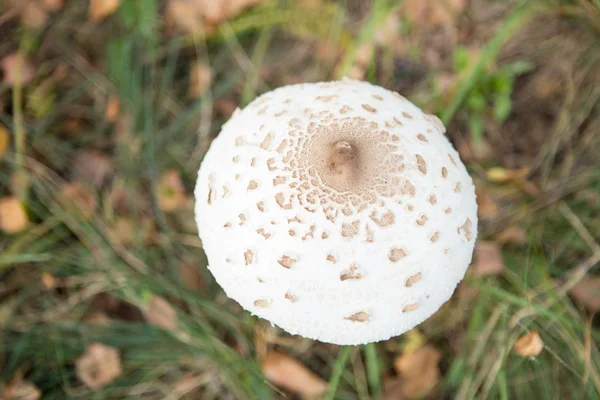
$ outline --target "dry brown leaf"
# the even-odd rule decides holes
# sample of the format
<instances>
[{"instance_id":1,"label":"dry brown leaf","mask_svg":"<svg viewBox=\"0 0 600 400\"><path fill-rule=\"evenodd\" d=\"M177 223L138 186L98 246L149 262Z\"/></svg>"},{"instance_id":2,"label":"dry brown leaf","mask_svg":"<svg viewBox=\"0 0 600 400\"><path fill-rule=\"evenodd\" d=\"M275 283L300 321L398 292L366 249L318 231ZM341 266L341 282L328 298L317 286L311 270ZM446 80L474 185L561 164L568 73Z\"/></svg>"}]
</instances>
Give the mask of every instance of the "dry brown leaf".
<instances>
[{"instance_id":1,"label":"dry brown leaf","mask_svg":"<svg viewBox=\"0 0 600 400\"><path fill-rule=\"evenodd\" d=\"M41 5L34 1L28 1L30 2L23 1L23 7L21 13L21 19L22 23L26 26L34 29L43 27L46 23L48 19L48 16L45 9Z\"/></svg>"},{"instance_id":2,"label":"dry brown leaf","mask_svg":"<svg viewBox=\"0 0 600 400\"><path fill-rule=\"evenodd\" d=\"M574 286L569 292L572 298L578 303L582 305L592 313L600 312L600 276L588 276Z\"/></svg>"},{"instance_id":3,"label":"dry brown leaf","mask_svg":"<svg viewBox=\"0 0 600 400\"><path fill-rule=\"evenodd\" d=\"M408 16L411 22L422 28L428 28L448 24L453 24L455 19L465 8L467 4L466 0L404 0L403 7L404 14Z\"/></svg>"},{"instance_id":4,"label":"dry brown leaf","mask_svg":"<svg viewBox=\"0 0 600 400\"><path fill-rule=\"evenodd\" d=\"M529 168L528 167L513 170L500 167L493 167L487 170L486 175L490 182L499 183L505 183L524 178L529 172Z\"/></svg>"},{"instance_id":5,"label":"dry brown leaf","mask_svg":"<svg viewBox=\"0 0 600 400\"><path fill-rule=\"evenodd\" d=\"M24 86L31 82L35 75L35 70L28 58L19 52L7 55L0 60L0 68L3 72L3 80L4 84L11 86L18 82Z\"/></svg>"},{"instance_id":6,"label":"dry brown leaf","mask_svg":"<svg viewBox=\"0 0 600 400\"><path fill-rule=\"evenodd\" d=\"M103 154L94 150L81 150L74 156L72 168L76 177L83 182L95 187L100 187L103 183L110 172L112 171L113 167L111 160Z\"/></svg>"},{"instance_id":7,"label":"dry brown leaf","mask_svg":"<svg viewBox=\"0 0 600 400\"><path fill-rule=\"evenodd\" d=\"M98 22L113 14L118 8L120 4L120 0L91 0L88 11L88 17L90 21L94 22Z\"/></svg>"},{"instance_id":8,"label":"dry brown leaf","mask_svg":"<svg viewBox=\"0 0 600 400\"><path fill-rule=\"evenodd\" d=\"M167 23L170 26L176 27L184 32L195 36L204 33L206 29L203 14L198 9L192 1L182 0L170 0L165 11Z\"/></svg>"},{"instance_id":9,"label":"dry brown leaf","mask_svg":"<svg viewBox=\"0 0 600 400\"><path fill-rule=\"evenodd\" d=\"M195 99L199 98L208 91L211 85L212 79L212 71L209 65L199 62L195 62L192 66L190 70L190 74L189 81L190 79L189 93L190 97Z\"/></svg>"},{"instance_id":10,"label":"dry brown leaf","mask_svg":"<svg viewBox=\"0 0 600 400\"><path fill-rule=\"evenodd\" d=\"M52 12L56 12L61 10L64 6L64 0L41 0L41 2L45 9Z\"/></svg>"},{"instance_id":11,"label":"dry brown leaf","mask_svg":"<svg viewBox=\"0 0 600 400\"><path fill-rule=\"evenodd\" d=\"M0 230L1 230L8 234L14 234L23 231L28 225L29 221L25 209L19 199L13 196L0 198Z\"/></svg>"},{"instance_id":12,"label":"dry brown leaf","mask_svg":"<svg viewBox=\"0 0 600 400\"><path fill-rule=\"evenodd\" d=\"M321 378L308 369L308 368L299 362L280 352L274 351L267 355L263 363L262 368L263 372L268 380L274 384L289 391L302 396L313 397L319 396L323 394L327 387L327 383Z\"/></svg>"},{"instance_id":13,"label":"dry brown leaf","mask_svg":"<svg viewBox=\"0 0 600 400\"><path fill-rule=\"evenodd\" d=\"M159 327L165 330L172 331L176 330L178 326L177 314L175 309L167 301L161 297L153 296L151 300L144 311L144 315L147 321L151 324Z\"/></svg>"},{"instance_id":14,"label":"dry brown leaf","mask_svg":"<svg viewBox=\"0 0 600 400\"><path fill-rule=\"evenodd\" d=\"M39 389L33 384L24 380L17 378L11 382L7 385L4 388L0 393L0 399L5 400L37 400L41 398L41 393Z\"/></svg>"},{"instance_id":15,"label":"dry brown leaf","mask_svg":"<svg viewBox=\"0 0 600 400\"><path fill-rule=\"evenodd\" d=\"M191 262L184 261L179 264L179 272L181 279L182 283L189 288L193 290L201 292L207 290L206 285L198 269L197 270Z\"/></svg>"},{"instance_id":16,"label":"dry brown leaf","mask_svg":"<svg viewBox=\"0 0 600 400\"><path fill-rule=\"evenodd\" d=\"M414 351L401 355L395 359L394 364L395 370L403 380L402 391L403 396L409 398L420 397L429 391L439 382L440 376L439 362L441 358L441 353L434 345L427 344Z\"/></svg>"},{"instance_id":17,"label":"dry brown leaf","mask_svg":"<svg viewBox=\"0 0 600 400\"><path fill-rule=\"evenodd\" d=\"M214 101L214 108L217 114L226 118L229 118L238 107L238 103L230 99L221 98ZM210 137L211 141L214 138ZM209 137L208 135L203 137Z\"/></svg>"},{"instance_id":18,"label":"dry brown leaf","mask_svg":"<svg viewBox=\"0 0 600 400\"><path fill-rule=\"evenodd\" d=\"M201 0L170 0L167 6L166 13L169 22L189 34L198 34L211 32L214 28L214 26L233 17L246 8L259 3L262 0L213 0L209 1Z\"/></svg>"},{"instance_id":19,"label":"dry brown leaf","mask_svg":"<svg viewBox=\"0 0 600 400\"><path fill-rule=\"evenodd\" d=\"M167 212L175 211L185 203L185 196L184 187L179 172L175 170L168 170L161 177L158 187L158 196L159 208L164 211Z\"/></svg>"},{"instance_id":20,"label":"dry brown leaf","mask_svg":"<svg viewBox=\"0 0 600 400\"><path fill-rule=\"evenodd\" d=\"M244 9L259 3L262 0L214 0L212 1L196 0L191 1L202 14L206 21L213 24L217 24L235 16Z\"/></svg>"},{"instance_id":21,"label":"dry brown leaf","mask_svg":"<svg viewBox=\"0 0 600 400\"><path fill-rule=\"evenodd\" d=\"M46 289L51 290L55 289L57 285L57 281L55 277L51 274L47 272L43 272L41 276L41 279L42 283Z\"/></svg>"},{"instance_id":22,"label":"dry brown leaf","mask_svg":"<svg viewBox=\"0 0 600 400\"><path fill-rule=\"evenodd\" d=\"M4 157L8 150L8 149L10 142L10 136L8 130L5 126L0 124L0 160Z\"/></svg>"},{"instance_id":23,"label":"dry brown leaf","mask_svg":"<svg viewBox=\"0 0 600 400\"><path fill-rule=\"evenodd\" d=\"M505 244L522 244L527 243L527 239L528 240L526 231L522 228L516 225L512 225L500 232L496 236L496 241L500 244L504 245Z\"/></svg>"},{"instance_id":24,"label":"dry brown leaf","mask_svg":"<svg viewBox=\"0 0 600 400\"><path fill-rule=\"evenodd\" d=\"M488 189L484 186L480 185L476 185L476 199L478 206L478 216L483 220L490 220L495 218L499 216L500 212L500 208L493 198Z\"/></svg>"},{"instance_id":25,"label":"dry brown leaf","mask_svg":"<svg viewBox=\"0 0 600 400\"><path fill-rule=\"evenodd\" d=\"M107 103L104 116L106 121L112 123L116 122L120 114L120 102L119 98L115 96L110 96Z\"/></svg>"},{"instance_id":26,"label":"dry brown leaf","mask_svg":"<svg viewBox=\"0 0 600 400\"><path fill-rule=\"evenodd\" d=\"M471 267L471 275L477 278L489 275L497 275L503 272L504 269L504 265L500 248L497 243L489 241L478 241L475 248L474 255L474 261Z\"/></svg>"},{"instance_id":27,"label":"dry brown leaf","mask_svg":"<svg viewBox=\"0 0 600 400\"><path fill-rule=\"evenodd\" d=\"M543 341L539 335L536 331L532 331L519 338L515 343L514 348L514 352L519 355L525 357L535 357L540 354L543 349L544 345Z\"/></svg>"},{"instance_id":28,"label":"dry brown leaf","mask_svg":"<svg viewBox=\"0 0 600 400\"><path fill-rule=\"evenodd\" d=\"M98 204L95 195L86 187L79 182L72 182L64 185L61 190L62 198L66 200L71 205L73 205L83 218L90 218L96 211Z\"/></svg>"},{"instance_id":29,"label":"dry brown leaf","mask_svg":"<svg viewBox=\"0 0 600 400\"><path fill-rule=\"evenodd\" d=\"M122 374L121 361L119 351L115 348L96 342L88 345L84 354L76 360L75 364L77 377L88 387L93 390L98 390L109 384Z\"/></svg>"},{"instance_id":30,"label":"dry brown leaf","mask_svg":"<svg viewBox=\"0 0 600 400\"><path fill-rule=\"evenodd\" d=\"M405 399L403 390L404 386L404 379L400 377L390 377L392 376L384 378L383 384L383 399L388 400L401 400Z\"/></svg>"}]
</instances>

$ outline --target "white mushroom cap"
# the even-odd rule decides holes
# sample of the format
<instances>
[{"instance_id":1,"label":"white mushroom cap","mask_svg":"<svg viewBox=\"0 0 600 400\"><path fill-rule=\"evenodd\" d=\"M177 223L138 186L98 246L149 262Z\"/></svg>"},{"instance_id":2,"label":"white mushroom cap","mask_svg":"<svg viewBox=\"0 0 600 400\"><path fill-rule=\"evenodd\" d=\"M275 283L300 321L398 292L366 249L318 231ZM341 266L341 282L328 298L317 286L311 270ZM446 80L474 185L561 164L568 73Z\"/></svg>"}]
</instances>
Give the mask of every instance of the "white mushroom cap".
<instances>
[{"instance_id":1,"label":"white mushroom cap","mask_svg":"<svg viewBox=\"0 0 600 400\"><path fill-rule=\"evenodd\" d=\"M211 272L227 294L246 309L291 333L329 343L352 345L384 340L408 331L433 314L449 299L470 263L477 232L477 208L473 183L457 153L444 135L445 129L437 117L426 114L399 94L368 83L345 79L337 82L291 85L268 92L234 114L213 142L200 169L196 190L196 218Z\"/></svg>"}]
</instances>

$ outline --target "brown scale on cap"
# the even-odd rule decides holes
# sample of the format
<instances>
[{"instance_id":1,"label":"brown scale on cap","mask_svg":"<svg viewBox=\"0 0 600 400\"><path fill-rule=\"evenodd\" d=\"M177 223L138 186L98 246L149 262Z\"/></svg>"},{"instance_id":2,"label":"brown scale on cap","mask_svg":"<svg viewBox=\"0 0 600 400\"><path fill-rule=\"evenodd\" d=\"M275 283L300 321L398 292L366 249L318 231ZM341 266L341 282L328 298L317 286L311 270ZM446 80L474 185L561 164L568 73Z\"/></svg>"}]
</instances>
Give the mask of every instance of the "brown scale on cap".
<instances>
[{"instance_id":1,"label":"brown scale on cap","mask_svg":"<svg viewBox=\"0 0 600 400\"><path fill-rule=\"evenodd\" d=\"M279 264L285 268L290 268L296 263L296 259L292 257L287 255L283 255L278 261Z\"/></svg>"},{"instance_id":2,"label":"brown scale on cap","mask_svg":"<svg viewBox=\"0 0 600 400\"><path fill-rule=\"evenodd\" d=\"M270 300L266 299L259 299L254 301L254 305L257 307L265 308L270 306L271 302Z\"/></svg>"},{"instance_id":3,"label":"brown scale on cap","mask_svg":"<svg viewBox=\"0 0 600 400\"><path fill-rule=\"evenodd\" d=\"M422 275L420 272L416 274L409 277L406 282L405 285L407 287L411 287L422 279Z\"/></svg>"},{"instance_id":4,"label":"brown scale on cap","mask_svg":"<svg viewBox=\"0 0 600 400\"><path fill-rule=\"evenodd\" d=\"M247 249L244 253L245 264L248 265L252 263L254 259L254 252L249 249Z\"/></svg>"},{"instance_id":5,"label":"brown scale on cap","mask_svg":"<svg viewBox=\"0 0 600 400\"><path fill-rule=\"evenodd\" d=\"M358 270L358 266L354 265L350 265L352 266L348 269L343 271L341 275L340 274L340 279L341 281L352 280L357 280L362 278L363 274Z\"/></svg>"},{"instance_id":6,"label":"brown scale on cap","mask_svg":"<svg viewBox=\"0 0 600 400\"><path fill-rule=\"evenodd\" d=\"M283 296L292 303L295 303L297 300L295 295L289 292L288 292Z\"/></svg>"},{"instance_id":7,"label":"brown scale on cap","mask_svg":"<svg viewBox=\"0 0 600 400\"><path fill-rule=\"evenodd\" d=\"M465 222L460 226L457 229L458 234L462 236L466 239L467 242L471 240L473 235L472 230L472 222L468 217Z\"/></svg>"},{"instance_id":8,"label":"brown scale on cap","mask_svg":"<svg viewBox=\"0 0 600 400\"><path fill-rule=\"evenodd\" d=\"M407 255L405 251L401 248L392 248L389 253L388 255L388 259L392 262L396 262L403 258Z\"/></svg>"},{"instance_id":9,"label":"brown scale on cap","mask_svg":"<svg viewBox=\"0 0 600 400\"><path fill-rule=\"evenodd\" d=\"M362 311L351 315L351 316L344 318L347 320L355 322L365 322L369 321L370 317L369 313Z\"/></svg>"}]
</instances>

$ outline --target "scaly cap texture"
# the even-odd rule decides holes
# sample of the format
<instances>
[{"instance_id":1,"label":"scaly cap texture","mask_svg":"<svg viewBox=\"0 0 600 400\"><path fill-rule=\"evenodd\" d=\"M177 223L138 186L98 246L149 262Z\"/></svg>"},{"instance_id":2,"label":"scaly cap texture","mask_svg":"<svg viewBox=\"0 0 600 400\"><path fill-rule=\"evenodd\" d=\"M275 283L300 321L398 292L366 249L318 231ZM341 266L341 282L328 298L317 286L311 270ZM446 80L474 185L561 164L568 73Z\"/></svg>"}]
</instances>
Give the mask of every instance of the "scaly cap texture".
<instances>
[{"instance_id":1,"label":"scaly cap texture","mask_svg":"<svg viewBox=\"0 0 600 400\"><path fill-rule=\"evenodd\" d=\"M337 82L301 84L282 87L260 96L243 110L237 110L213 142L200 169L196 190L196 218L211 272L227 294L246 309L292 333L329 343L352 345L383 340L406 332L433 314L449 299L470 263L477 232L477 208L473 183L457 153L444 135L445 129L437 117L426 114L399 94L368 83L345 79Z\"/></svg>"}]
</instances>

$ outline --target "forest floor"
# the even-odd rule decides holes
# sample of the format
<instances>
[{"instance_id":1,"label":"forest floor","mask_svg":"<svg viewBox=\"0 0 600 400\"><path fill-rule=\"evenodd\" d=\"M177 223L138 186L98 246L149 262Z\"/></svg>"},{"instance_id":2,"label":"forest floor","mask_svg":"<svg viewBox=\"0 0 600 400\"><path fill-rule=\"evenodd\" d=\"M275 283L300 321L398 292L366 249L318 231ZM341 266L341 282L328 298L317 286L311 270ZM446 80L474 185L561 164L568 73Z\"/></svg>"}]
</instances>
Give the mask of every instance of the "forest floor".
<instances>
[{"instance_id":1,"label":"forest floor","mask_svg":"<svg viewBox=\"0 0 600 400\"><path fill-rule=\"evenodd\" d=\"M397 399L600 399L600 266L600 0L541 0L519 1L469 0L340 1L182 0L5 0L0 3L0 399L164 399L253 399L284 398ZM209 272L193 217L193 187L204 152L232 112L268 90L291 83L333 80L344 76L363 79L400 93L428 112L438 115L476 183L481 225L473 263L452 299L428 320L405 335L367 346L343 348L292 336L245 312L218 287Z\"/></svg>"}]
</instances>

